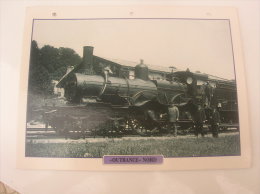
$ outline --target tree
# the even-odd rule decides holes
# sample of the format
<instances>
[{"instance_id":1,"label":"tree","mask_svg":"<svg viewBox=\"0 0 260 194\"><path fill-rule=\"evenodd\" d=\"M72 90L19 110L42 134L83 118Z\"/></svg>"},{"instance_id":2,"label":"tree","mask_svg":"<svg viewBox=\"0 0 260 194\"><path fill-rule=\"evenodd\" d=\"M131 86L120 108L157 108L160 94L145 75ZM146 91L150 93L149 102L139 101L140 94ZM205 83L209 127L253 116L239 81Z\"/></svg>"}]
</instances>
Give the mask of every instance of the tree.
<instances>
[{"instance_id":1,"label":"tree","mask_svg":"<svg viewBox=\"0 0 260 194\"><path fill-rule=\"evenodd\" d=\"M61 47L58 49L59 55L59 56L57 60L57 64L54 72L51 74L52 78L53 79L58 80L65 74L67 69L69 66L73 66L77 65L81 62L81 58L73 49Z\"/></svg>"},{"instance_id":2,"label":"tree","mask_svg":"<svg viewBox=\"0 0 260 194\"><path fill-rule=\"evenodd\" d=\"M39 65L40 61L40 50L39 50L37 42L34 40L33 40L31 44L30 59L30 65Z\"/></svg>"},{"instance_id":3,"label":"tree","mask_svg":"<svg viewBox=\"0 0 260 194\"><path fill-rule=\"evenodd\" d=\"M44 45L40 50L40 62L41 66L45 67L48 71L49 73L53 73L57 69L60 67L59 60L59 51L58 49L53 47L49 45Z\"/></svg>"},{"instance_id":4,"label":"tree","mask_svg":"<svg viewBox=\"0 0 260 194\"><path fill-rule=\"evenodd\" d=\"M73 66L80 63L81 62L81 58L73 49L61 47L59 49L59 57L60 65L63 66Z\"/></svg>"},{"instance_id":5,"label":"tree","mask_svg":"<svg viewBox=\"0 0 260 194\"><path fill-rule=\"evenodd\" d=\"M30 64L29 73L29 90L33 92L42 94L46 94L49 92L49 88L51 85L50 75L49 74L45 67L44 68L41 64L41 53L40 49L39 49L36 41L32 41L31 46Z\"/></svg>"},{"instance_id":6,"label":"tree","mask_svg":"<svg viewBox=\"0 0 260 194\"><path fill-rule=\"evenodd\" d=\"M33 66L30 69L29 89L31 89L31 91L41 94L51 94L52 92L52 87L51 82L50 75L45 67L39 65L37 66Z\"/></svg>"},{"instance_id":7,"label":"tree","mask_svg":"<svg viewBox=\"0 0 260 194\"><path fill-rule=\"evenodd\" d=\"M56 48L49 45L44 45L40 50L40 64L46 68L50 74L50 75L52 79L59 80L66 72L67 67L76 65L80 63L81 59L80 57L73 49L61 47L60 48Z\"/></svg>"},{"instance_id":8,"label":"tree","mask_svg":"<svg viewBox=\"0 0 260 194\"><path fill-rule=\"evenodd\" d=\"M50 94L53 89L52 88L51 80L59 80L66 72L68 66L73 66L78 64L81 62L81 58L73 49L61 47L59 49L49 45L45 45L40 50L37 43L34 39L31 44L30 66L29 75L29 90L35 92L43 94Z\"/></svg>"}]
</instances>

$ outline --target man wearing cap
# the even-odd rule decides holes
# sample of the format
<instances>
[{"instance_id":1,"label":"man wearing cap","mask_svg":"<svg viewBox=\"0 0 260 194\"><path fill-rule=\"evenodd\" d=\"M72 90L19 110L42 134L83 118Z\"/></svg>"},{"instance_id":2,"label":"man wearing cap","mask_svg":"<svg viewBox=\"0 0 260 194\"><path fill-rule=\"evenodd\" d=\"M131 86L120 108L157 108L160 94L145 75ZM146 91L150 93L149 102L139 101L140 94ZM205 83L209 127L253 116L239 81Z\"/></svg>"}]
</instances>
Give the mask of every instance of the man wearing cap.
<instances>
[{"instance_id":1,"label":"man wearing cap","mask_svg":"<svg viewBox=\"0 0 260 194\"><path fill-rule=\"evenodd\" d=\"M219 113L216 108L214 108L212 114L211 122L212 134L214 138L218 138L218 134L220 121L220 117Z\"/></svg>"},{"instance_id":2,"label":"man wearing cap","mask_svg":"<svg viewBox=\"0 0 260 194\"><path fill-rule=\"evenodd\" d=\"M209 108L211 104L211 100L213 96L213 89L211 85L210 86L209 81L207 81L205 87L205 92L204 90L206 98L206 103L208 107L209 105Z\"/></svg>"},{"instance_id":3,"label":"man wearing cap","mask_svg":"<svg viewBox=\"0 0 260 194\"><path fill-rule=\"evenodd\" d=\"M171 132L173 129L174 133L174 136L177 136L177 122L179 118L179 111L177 107L177 106L174 105L174 104L170 104L172 105L169 105L168 109L168 113L169 119L170 128Z\"/></svg>"},{"instance_id":4,"label":"man wearing cap","mask_svg":"<svg viewBox=\"0 0 260 194\"><path fill-rule=\"evenodd\" d=\"M201 105L198 105L197 109L194 116L195 132L195 136L196 134L197 138L200 132L203 138L205 134L203 128L203 124L205 123L206 119L205 110L203 109Z\"/></svg>"}]
</instances>

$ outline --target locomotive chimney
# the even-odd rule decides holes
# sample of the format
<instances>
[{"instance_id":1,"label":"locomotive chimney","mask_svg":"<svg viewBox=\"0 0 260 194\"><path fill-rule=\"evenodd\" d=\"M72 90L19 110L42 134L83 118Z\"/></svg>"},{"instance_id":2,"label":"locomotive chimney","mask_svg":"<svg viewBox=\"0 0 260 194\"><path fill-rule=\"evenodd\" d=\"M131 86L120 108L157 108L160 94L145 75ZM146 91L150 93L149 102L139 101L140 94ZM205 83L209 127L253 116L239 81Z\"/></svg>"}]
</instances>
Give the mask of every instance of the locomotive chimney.
<instances>
[{"instance_id":1,"label":"locomotive chimney","mask_svg":"<svg viewBox=\"0 0 260 194\"><path fill-rule=\"evenodd\" d=\"M144 80L146 80L144 81L149 80L149 71L148 67L144 64L144 62L142 58L140 61L140 64L136 65L135 70L135 78Z\"/></svg>"},{"instance_id":2,"label":"locomotive chimney","mask_svg":"<svg viewBox=\"0 0 260 194\"><path fill-rule=\"evenodd\" d=\"M90 46L84 46L83 51L83 63L81 68L83 71L84 72L92 72L93 70L93 53L94 47Z\"/></svg>"}]
</instances>

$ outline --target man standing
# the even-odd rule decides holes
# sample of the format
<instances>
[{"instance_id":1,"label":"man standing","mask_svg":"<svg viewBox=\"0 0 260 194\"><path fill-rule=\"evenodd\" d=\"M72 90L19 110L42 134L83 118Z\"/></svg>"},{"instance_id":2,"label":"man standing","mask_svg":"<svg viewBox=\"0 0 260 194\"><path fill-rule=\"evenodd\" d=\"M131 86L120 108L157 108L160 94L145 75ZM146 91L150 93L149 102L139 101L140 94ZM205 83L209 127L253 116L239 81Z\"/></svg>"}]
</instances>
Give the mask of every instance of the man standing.
<instances>
[{"instance_id":1,"label":"man standing","mask_svg":"<svg viewBox=\"0 0 260 194\"><path fill-rule=\"evenodd\" d=\"M175 138L177 135L177 122L179 118L179 111L177 107L173 104L171 104L170 106L169 104L168 110L169 120L170 128L171 132L173 129L174 133Z\"/></svg>"},{"instance_id":2,"label":"man standing","mask_svg":"<svg viewBox=\"0 0 260 194\"><path fill-rule=\"evenodd\" d=\"M206 98L206 103L208 107L210 107L212 98L213 96L213 89L211 85L210 86L209 81L207 81L205 87L205 92L204 90Z\"/></svg>"},{"instance_id":3,"label":"man standing","mask_svg":"<svg viewBox=\"0 0 260 194\"><path fill-rule=\"evenodd\" d=\"M212 114L211 122L212 134L214 138L218 138L218 133L220 121L220 115L216 108L214 108Z\"/></svg>"},{"instance_id":4,"label":"man standing","mask_svg":"<svg viewBox=\"0 0 260 194\"><path fill-rule=\"evenodd\" d=\"M205 123L206 117L204 109L200 106L202 105L198 105L197 111L196 112L194 116L195 128L195 134L198 138L198 136L200 132L203 138L205 134L203 128L203 124Z\"/></svg>"}]
</instances>

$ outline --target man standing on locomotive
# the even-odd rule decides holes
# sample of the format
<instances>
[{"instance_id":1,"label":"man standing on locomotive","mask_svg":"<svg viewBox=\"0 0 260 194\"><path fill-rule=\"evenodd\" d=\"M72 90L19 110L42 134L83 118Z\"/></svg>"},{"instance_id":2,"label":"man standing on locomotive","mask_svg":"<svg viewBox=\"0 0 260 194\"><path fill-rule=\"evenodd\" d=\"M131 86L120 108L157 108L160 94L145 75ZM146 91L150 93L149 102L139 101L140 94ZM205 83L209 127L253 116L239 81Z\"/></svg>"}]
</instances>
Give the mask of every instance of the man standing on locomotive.
<instances>
[{"instance_id":1,"label":"man standing on locomotive","mask_svg":"<svg viewBox=\"0 0 260 194\"><path fill-rule=\"evenodd\" d=\"M174 135L176 138L177 134L177 122L179 118L179 111L177 107L173 104L172 104L170 105L169 105L168 109L169 123L170 127L170 131L174 131Z\"/></svg>"},{"instance_id":2,"label":"man standing on locomotive","mask_svg":"<svg viewBox=\"0 0 260 194\"><path fill-rule=\"evenodd\" d=\"M203 138L205 134L203 128L203 124L205 123L206 117L204 109L200 106L202 105L198 105L197 111L196 111L194 116L195 128L195 134L198 138L198 136L200 132Z\"/></svg>"},{"instance_id":3,"label":"man standing on locomotive","mask_svg":"<svg viewBox=\"0 0 260 194\"><path fill-rule=\"evenodd\" d=\"M218 138L218 133L220 121L220 115L216 108L214 108L212 114L211 120L211 124L212 134L214 138Z\"/></svg>"}]
</instances>

